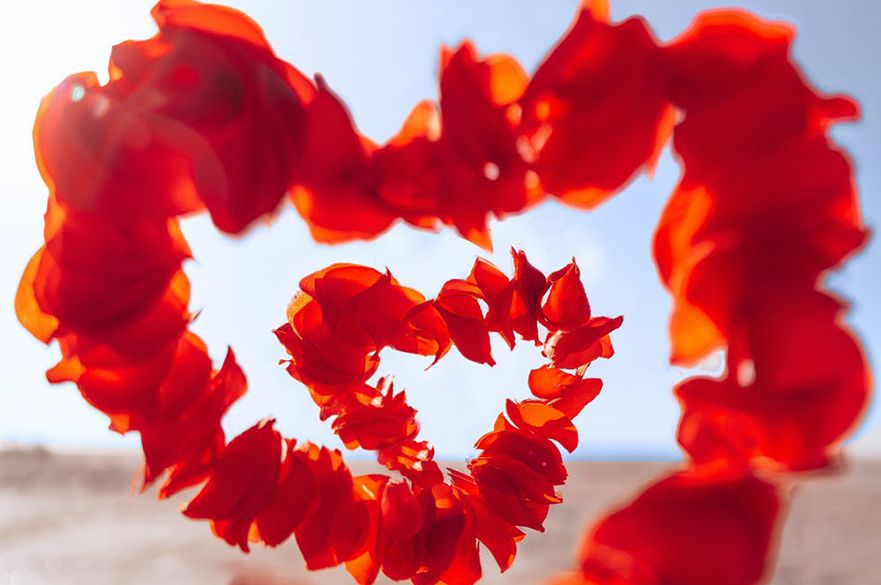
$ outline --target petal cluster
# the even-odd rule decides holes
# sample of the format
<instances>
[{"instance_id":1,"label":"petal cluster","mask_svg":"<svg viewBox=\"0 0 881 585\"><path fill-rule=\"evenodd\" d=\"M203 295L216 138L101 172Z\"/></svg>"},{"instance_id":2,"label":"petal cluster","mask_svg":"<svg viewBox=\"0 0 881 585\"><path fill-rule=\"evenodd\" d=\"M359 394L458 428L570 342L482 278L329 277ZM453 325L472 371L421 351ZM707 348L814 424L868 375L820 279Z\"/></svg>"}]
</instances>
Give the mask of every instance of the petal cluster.
<instances>
[{"instance_id":1,"label":"petal cluster","mask_svg":"<svg viewBox=\"0 0 881 585\"><path fill-rule=\"evenodd\" d=\"M452 225L465 238L489 250L492 245L487 221L529 209L550 193L577 207L593 207L622 187L642 168L650 168L671 129L673 111L666 90L662 55L644 22L636 19L617 27L606 22L602 4L585 6L568 32L531 78L512 57L500 54L481 56L470 42L441 50L437 101L423 101L411 111L397 135L381 145L360 134L344 103L319 74L313 81L276 56L257 24L233 9L186 0L161 0L152 11L160 32L150 39L117 44L110 57L110 81L102 86L93 72L71 75L42 102L35 131L38 162L45 181L56 191L59 201L78 211L124 218L135 207L143 214L164 219L207 209L218 229L234 235L271 216L287 196L304 219L315 241L332 243L377 237L399 219L426 230Z\"/></svg>"},{"instance_id":2,"label":"petal cluster","mask_svg":"<svg viewBox=\"0 0 881 585\"><path fill-rule=\"evenodd\" d=\"M833 121L857 115L856 105L847 98L822 96L808 85L788 58L793 32L788 26L768 24L744 13L718 12L700 16L688 31L666 48L671 98L684 115L674 132L673 146L683 163L684 173L662 216L655 239L655 256L662 279L675 297L671 320L672 360L678 363L694 362L717 348L726 347L727 374L720 380L696 379L681 383L676 392L685 407L679 441L697 463L803 469L825 466L839 443L856 422L868 397L868 378L861 348L842 323L843 304L817 288L822 275L860 247L868 234L861 221L850 162L829 140L828 131Z\"/></svg>"},{"instance_id":3,"label":"petal cluster","mask_svg":"<svg viewBox=\"0 0 881 585\"><path fill-rule=\"evenodd\" d=\"M454 49L444 48L440 58L439 101L423 101L412 110L397 135L380 147L359 136L340 103L333 101L334 126L340 130L336 152L346 152L346 186L339 185L323 198L321 189L305 189L294 198L317 240L334 241L376 236L398 217L422 229L453 225L462 236L483 247L492 248L487 220L523 211L541 201L549 193L576 207L594 207L622 187L642 168L651 168L672 127L673 115L661 69L662 56L643 20L634 19L618 27L606 22L603 6L584 6L571 29L530 78L511 56L494 54L481 58L470 41ZM364 218L342 217L333 212L343 202Z\"/></svg>"},{"instance_id":4,"label":"petal cluster","mask_svg":"<svg viewBox=\"0 0 881 585\"><path fill-rule=\"evenodd\" d=\"M125 219L136 209L139 214L162 218L207 208L219 230L238 234L257 219L276 209L299 171L303 156L306 108L316 92L312 84L290 65L277 58L255 23L231 9L185 1L161 0L152 11L160 32L146 41L128 41L114 47L109 63L110 81L102 87L92 73L72 75L54 90L41 104L34 135L40 169L60 202L80 212Z\"/></svg>"},{"instance_id":5,"label":"petal cluster","mask_svg":"<svg viewBox=\"0 0 881 585\"><path fill-rule=\"evenodd\" d=\"M136 217L124 222L114 218L74 210L52 195L46 215L46 242L27 266L14 301L20 321L41 341L57 340L63 358L46 373L50 383L75 382L85 400L109 417L112 429L120 433L139 431L145 454L144 479L145 486L166 474L162 495L168 495L205 478L225 441L219 422L226 410L245 392L246 381L230 350L222 366L215 371L203 341L187 329L192 317L189 311L189 283L180 266L191 254L174 219Z\"/></svg>"},{"instance_id":6,"label":"petal cluster","mask_svg":"<svg viewBox=\"0 0 881 585\"><path fill-rule=\"evenodd\" d=\"M673 364L694 365L715 351L724 350L726 369L721 377L691 377L677 385L675 392L683 410L677 437L688 458L685 468L653 483L632 502L602 518L588 531L580 555L579 570L560 582L620 585L715 583L747 585L762 581L772 561L791 477L785 473L826 469L835 463L840 444L857 423L869 397L869 375L860 344L843 323L845 304L819 288L823 276L864 244L867 232L860 217L850 161L830 140L828 132L833 121L855 117L857 108L849 98L824 96L811 88L791 61L789 52L794 33L790 26L768 23L739 10L702 13L687 31L667 45L654 47L656 71L647 78L662 77L665 99L676 109L678 121L672 131L674 151L683 166L682 178L663 211L654 239L654 255L661 280L674 297L670 326ZM595 29L579 46L584 55L608 32ZM640 68L638 62L621 67L622 83ZM634 36L623 54L645 50ZM633 21L612 25L623 38ZM594 3L583 8L595 15L603 10Z\"/></svg>"},{"instance_id":7,"label":"petal cluster","mask_svg":"<svg viewBox=\"0 0 881 585\"><path fill-rule=\"evenodd\" d=\"M327 531L326 542L353 536L353 526L359 527L358 546L343 555L322 550L326 565L309 561L315 537L300 537L301 510L308 508L309 493L299 494L299 503L273 514L291 514L295 521L276 520L295 534L311 568L344 563L359 582L371 582L381 570L389 579L410 579L415 583L473 583L480 577L479 542L488 548L503 571L512 564L523 527L541 531L550 506L562 501L556 488L567 479L559 447L573 451L579 439L572 420L598 395L602 385L599 379L583 377L592 360L613 355L609 334L620 326L623 319L593 318L575 261L548 277L531 265L523 252L512 251L515 268L511 277L481 258L476 261L468 278L447 281L432 300L402 285L389 273L353 264L336 264L304 278L288 309L287 322L275 331L290 355L286 371L306 386L325 419L332 419L332 428L348 448L374 450L380 463L401 477L354 477L340 492L321 492L333 510L365 508L366 524L320 524ZM533 372L528 383L535 398L519 402L509 401L492 431L476 442L479 453L468 465L467 471L443 470L434 462L432 445L419 438L415 411L386 377L373 381L385 348L430 357L436 362L454 347L468 360L493 365L489 336L497 333L513 347L518 337L540 346L549 363ZM570 334L579 341L561 354L557 340ZM280 533L264 536L257 523L257 537L274 546ZM306 460L301 473L316 475ZM275 472L264 475L274 483ZM275 490L290 489L280 483Z\"/></svg>"}]
</instances>

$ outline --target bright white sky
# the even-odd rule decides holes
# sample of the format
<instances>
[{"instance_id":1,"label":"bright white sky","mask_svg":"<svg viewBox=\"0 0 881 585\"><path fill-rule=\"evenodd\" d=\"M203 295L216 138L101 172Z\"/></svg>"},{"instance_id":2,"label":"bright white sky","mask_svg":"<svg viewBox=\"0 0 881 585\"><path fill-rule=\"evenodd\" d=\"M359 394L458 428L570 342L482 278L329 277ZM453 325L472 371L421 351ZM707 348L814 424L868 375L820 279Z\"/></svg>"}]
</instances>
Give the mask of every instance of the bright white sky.
<instances>
[{"instance_id":1,"label":"bright white sky","mask_svg":"<svg viewBox=\"0 0 881 585\"><path fill-rule=\"evenodd\" d=\"M33 340L15 321L12 302L20 272L40 241L46 192L34 165L29 134L39 98L69 73L84 70L105 71L110 47L121 40L153 35L149 0L43 0L9 3L0 22L0 68L4 76L0 107L0 369L6 378L0 390L0 441L37 442L70 449L136 446L135 437L121 438L107 430L104 418L87 406L72 386L49 387L42 375L58 354ZM618 355L594 369L607 382L604 392L577 422L583 437L578 454L591 457L677 457L673 435L678 412L669 387L687 373L667 365L666 320L670 302L657 280L649 253L652 229L679 170L666 154L653 182L643 179L595 213L578 213L552 203L492 227L497 253L489 258L508 270L507 248L518 246L545 272L560 267L574 254L581 265L596 314L625 314L625 326L614 335ZM261 23L278 53L308 74L321 71L349 105L361 130L380 141L394 133L413 104L436 95L435 75L439 45L471 37L482 52L508 51L531 70L566 28L577 6L577 0L433 0L424 2L337 0L230 0ZM194 307L204 309L193 329L205 337L217 361L231 343L250 378L250 391L225 419L227 431L238 432L264 416L275 415L287 435L338 445L302 388L274 364L284 354L270 330L284 320L284 308L300 277L334 261L349 261L389 267L402 282L432 296L445 279L465 275L479 250L450 233L425 234L400 225L375 243L325 247L314 244L294 211L288 209L270 229L258 228L241 240L222 239L204 217L188 220L184 228L199 261L187 267L194 286ZM755 0L728 2L797 22L801 31L795 52L805 71L823 90L845 90L857 96L865 110L862 123L836 129L836 136L855 157L868 222L876 226L881 218L879 151L881 123L881 43L875 27L881 20L881 2L852 0L829 4L788 0ZM526 397L526 372L540 360L528 346L511 354L497 345L495 369L469 364L454 354L423 375L424 360L386 355L382 371L393 373L419 411L425 437L435 442L442 457L466 458L475 439L489 428L507 396ZM831 283L856 304L851 320L874 358L881 354L881 249L877 241ZM669 39L685 27L696 10L726 4L718 0L680 0L662 3L645 0L612 0L614 18L643 13L661 38ZM856 453L881 455L881 412L874 407L852 449Z\"/></svg>"}]
</instances>

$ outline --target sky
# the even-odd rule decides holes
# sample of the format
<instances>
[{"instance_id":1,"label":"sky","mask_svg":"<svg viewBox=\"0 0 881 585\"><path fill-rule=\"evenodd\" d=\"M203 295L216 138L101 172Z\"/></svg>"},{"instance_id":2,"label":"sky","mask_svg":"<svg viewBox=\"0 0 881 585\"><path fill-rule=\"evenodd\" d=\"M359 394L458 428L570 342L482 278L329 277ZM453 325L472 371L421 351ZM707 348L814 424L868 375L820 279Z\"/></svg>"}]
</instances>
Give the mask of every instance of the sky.
<instances>
[{"instance_id":1,"label":"sky","mask_svg":"<svg viewBox=\"0 0 881 585\"><path fill-rule=\"evenodd\" d=\"M577 456L606 459L679 457L674 437L678 411L670 387L691 373L668 365L667 319L671 302L659 282L650 255L651 232L680 171L666 151L652 181L642 177L596 212L573 211L551 201L527 213L492 225L496 253L489 255L449 231L430 234L399 225L374 242L327 246L315 245L293 208L286 208L270 226L259 226L238 240L219 235L204 215L185 220L182 226L198 260L186 266L193 283L193 308L202 312L192 328L205 339L217 364L231 344L249 379L249 393L228 413L223 426L233 434L270 415L286 435L339 447L305 390L276 364L286 355L270 331L284 321L284 310L301 277L335 261L355 262L388 269L403 283L432 297L446 279L466 276L476 256L486 257L509 272L509 247L522 248L536 266L548 273L577 258L595 315L625 315L625 326L613 335L616 357L590 367L606 384L602 394L576 421L582 437ZM42 373L57 360L58 350L33 340L15 320L12 298L23 267L39 245L47 193L34 164L30 129L39 99L68 74L85 70L105 71L111 45L132 38L146 38L154 33L149 0L42 1L10 3L0 24L0 69L5 77L0 96L0 349L0 442L38 443L61 449L109 449L137 447L137 438L110 433L105 417L87 405L72 385L49 386ZM510 52L531 72L571 22L577 0L274 0L228 1L260 22L277 53L309 75L320 71L348 105L360 130L378 142L393 136L414 103L437 96L436 71L440 46L471 38L482 53ZM766 17L795 22L800 30L793 52L804 73L822 90L851 93L863 104L862 121L837 127L832 135L853 156L866 222L871 226L881 223L881 168L881 39L875 27L881 20L881 4L871 0L814 1L612 0L613 20L641 13L663 41L684 29L698 10L725 5L746 7ZM426 373L426 359L384 352L381 373L392 373L419 412L423 438L433 441L441 458L463 459L473 454L472 443L491 427L506 398L526 398L528 370L542 363L538 351L525 345L512 352L495 343L496 368L470 364L453 352ZM875 368L881 353L881 245L874 239L865 251L828 280L830 286L855 304L848 321L862 338ZM881 408L871 408L849 451L857 455L881 456ZM722 357L715 355L697 369L717 373Z\"/></svg>"}]
</instances>

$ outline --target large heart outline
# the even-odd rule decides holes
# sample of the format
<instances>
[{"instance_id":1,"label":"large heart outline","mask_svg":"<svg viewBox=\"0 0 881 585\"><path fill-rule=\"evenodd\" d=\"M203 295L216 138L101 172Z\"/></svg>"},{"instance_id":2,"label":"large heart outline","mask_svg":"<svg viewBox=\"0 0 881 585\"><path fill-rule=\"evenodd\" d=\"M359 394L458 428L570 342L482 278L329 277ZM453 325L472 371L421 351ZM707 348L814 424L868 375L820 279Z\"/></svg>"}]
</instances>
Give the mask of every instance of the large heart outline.
<instances>
[{"instance_id":1,"label":"large heart outline","mask_svg":"<svg viewBox=\"0 0 881 585\"><path fill-rule=\"evenodd\" d=\"M676 128L675 146L686 167L686 176L664 213L655 252L665 281L677 300L673 324L675 360L689 361L720 345L729 345L729 374L722 380L683 383L678 393L687 408L680 433L681 442L693 459L692 472L723 467L707 485L693 479L658 483L665 489L719 489L719 484L742 482L748 491L754 481L763 494L774 485L754 478L755 472L808 469L828 465L832 449L851 428L866 399L865 363L851 335L837 324L842 306L815 289L816 276L839 263L864 240L847 163L824 139L830 119L854 113L848 101L822 98L809 89L785 57L792 31L737 13L707 15L681 38L662 49L632 20L619 25L606 24L606 8L597 2L585 7L563 42L534 77L526 93L537 94L562 60L571 59L584 39L631 49L664 71L665 92L639 92L639 100L618 103L640 106L657 98L647 130L614 124L606 139L620 132L642 145L639 155L614 178L623 183L657 150L668 97L686 117ZM572 158L585 151L595 155L584 132L566 141L567 114L565 90L553 84L555 103L520 103L530 140L542 143L534 167L543 185L566 191L565 173L546 157L554 142L565 143L563 163L573 167ZM793 356L777 349L762 347L759 332L774 334L780 348L798 347L805 334L817 336L818 355L832 352L844 382L826 382L827 397L806 389L791 402L766 396L781 388L802 389L806 380L828 380L828 372L818 365L805 379L790 375ZM341 230L333 214L323 213L319 187L327 187L327 176L309 178L311 189L300 189L294 197L317 236L333 240ZM349 140L351 155L341 167L346 181L333 185L354 210L365 205L351 179L361 177L359 165L374 152ZM417 109L404 134L412 140L398 145L409 160L424 147L433 150L431 108ZM346 140L355 133L339 101L319 82L316 101ZM675 562L650 557L640 548L607 538L594 549L621 549L659 574L676 573ZM480 62L467 47L446 62L491 71L489 75L518 76L508 60ZM746 165L735 156L756 144L772 145L767 165L744 173L753 183L737 181ZM495 160L479 160L469 175L482 175L491 183L521 172ZM591 206L617 189L580 186L561 196L578 205ZM441 209L436 217L485 244L479 225ZM761 193L778 207L748 196L740 208L736 203L745 189L770 183L781 193ZM788 164L813 173L817 190L778 170ZM354 235L369 236L385 227L387 211L380 211ZM152 266L164 279L185 252L168 245L168 264ZM644 84L646 70L615 64L633 77L618 75L613 80ZM534 202L529 193L515 203L494 201L486 210L505 214L509 207ZM762 542L775 521L776 513L764 515L755 527ZM172 3L165 4L165 28L193 25L185 18L174 22ZM183 294L178 276L164 292L179 306ZM23 313L34 331L46 336L47 320ZM404 216L419 226L427 223L425 211L417 207ZM775 229L786 237L770 238L760 219L773 220ZM90 99L94 85L64 87L72 98L80 87ZM58 217L47 221L47 243L54 240ZM757 296L737 283L748 279L764 292ZM779 214L795 203L805 208L784 219ZM325 169L340 161L312 161L306 166ZM126 304L103 306L101 310L126 312ZM449 163L442 147L431 155ZM830 410L828 417L812 413L810 409ZM795 114L778 123L782 110ZM155 320L171 329L179 322ZM206 201L215 218L224 215ZM328 197L329 205L339 209L340 201ZM757 259L770 246L775 254ZM807 427L823 429L812 438ZM792 135L806 139L785 144ZM83 318L73 310L66 318ZM785 410L805 412L787 417ZM387 161L393 149L378 157ZM539 122L533 133L528 121Z\"/></svg>"}]
</instances>

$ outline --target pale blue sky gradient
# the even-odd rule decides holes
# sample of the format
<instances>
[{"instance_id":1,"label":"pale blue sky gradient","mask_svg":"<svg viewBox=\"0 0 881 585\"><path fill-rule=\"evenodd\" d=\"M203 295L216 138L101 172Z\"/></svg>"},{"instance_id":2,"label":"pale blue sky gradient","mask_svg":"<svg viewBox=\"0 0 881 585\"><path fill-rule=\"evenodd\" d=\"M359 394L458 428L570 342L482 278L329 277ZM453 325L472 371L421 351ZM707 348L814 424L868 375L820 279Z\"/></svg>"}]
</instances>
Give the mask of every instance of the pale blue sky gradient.
<instances>
[{"instance_id":1,"label":"pale blue sky gradient","mask_svg":"<svg viewBox=\"0 0 881 585\"><path fill-rule=\"evenodd\" d=\"M15 321L12 304L16 284L27 259L40 244L46 192L33 163L29 129L40 97L70 72L105 69L111 45L129 38L144 38L154 33L148 1L89 0L73 3L60 1L12 3L0 28L0 59L5 78L0 110L0 369L5 374L0 393L0 441L39 442L66 448L136 446L136 437L121 438L107 430L104 417L86 405L72 385L49 387L42 373L57 358L57 349L36 343ZM606 381L604 392L577 421L583 437L578 455L605 458L678 457L673 434L679 413L669 388L688 373L668 365L666 322L671 303L657 280L650 254L651 233L665 200L677 180L678 167L666 152L652 182L643 177L595 213L575 212L550 201L529 213L492 225L496 253L489 258L508 271L508 247L523 248L535 264L546 272L562 266L574 255L581 265L595 314L625 315L625 326L613 336L618 354L609 362L591 367ZM435 73L439 46L471 37L481 52L510 52L530 71L567 27L576 9L576 0L371 0L241 1L228 2L247 11L263 26L277 53L309 75L319 71L347 102L360 129L379 142L393 134L416 101L437 96ZM432 235L400 225L375 242L330 247L314 245L298 215L288 207L271 228L260 227L238 241L221 237L204 216L185 221L184 228L198 260L187 267L194 287L194 308L203 310L194 326L218 361L231 343L250 380L250 392L229 413L224 426L233 434L265 416L275 416L286 435L338 446L304 389L275 364L285 354L270 331L284 320L284 308L301 276L337 260L389 267L402 282L432 296L445 279L466 275L479 249L447 232ZM643 13L661 39L670 39L683 29L698 10L727 4L751 8L764 16L791 20L801 28L794 53L811 80L824 90L849 92L862 101L863 121L836 129L834 135L853 154L867 222L876 226L881 219L879 153L881 123L880 4L870 0L833 3L759 0L749 2L612 0L613 18ZM393 372L420 413L424 436L436 444L441 457L468 457L474 440L490 428L506 397L526 397L526 372L541 362L537 350L523 346L511 353L496 343L497 368L472 365L454 353L423 375L426 360L386 354L381 372ZM855 304L850 321L862 337L875 364L881 350L881 247L874 243L830 282ZM881 412L874 408L853 448L857 453L881 455Z\"/></svg>"}]
</instances>

